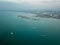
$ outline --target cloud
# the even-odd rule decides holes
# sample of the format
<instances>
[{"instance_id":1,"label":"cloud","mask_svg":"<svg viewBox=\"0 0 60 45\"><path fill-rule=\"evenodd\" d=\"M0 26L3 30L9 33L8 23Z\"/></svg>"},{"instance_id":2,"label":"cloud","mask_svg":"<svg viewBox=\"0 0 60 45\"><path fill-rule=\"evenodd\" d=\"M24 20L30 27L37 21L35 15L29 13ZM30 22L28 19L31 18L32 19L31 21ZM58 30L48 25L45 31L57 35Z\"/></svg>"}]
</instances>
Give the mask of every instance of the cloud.
<instances>
[{"instance_id":1,"label":"cloud","mask_svg":"<svg viewBox=\"0 0 60 45\"><path fill-rule=\"evenodd\" d=\"M60 0L0 0L1 1L12 2L20 4L21 3L26 3L34 5L59 5L60 4Z\"/></svg>"},{"instance_id":2,"label":"cloud","mask_svg":"<svg viewBox=\"0 0 60 45\"><path fill-rule=\"evenodd\" d=\"M30 3L38 3L41 2L39 3L50 2L54 2L52 3L56 2L60 2L60 0L0 0L1 1L6 1L10 2L21 3L25 2Z\"/></svg>"},{"instance_id":3,"label":"cloud","mask_svg":"<svg viewBox=\"0 0 60 45\"><path fill-rule=\"evenodd\" d=\"M26 4L30 5L34 6L38 8L53 8L60 7L60 0L0 0L0 1L4 1L16 3L21 4L21 5L25 4L24 6L28 5Z\"/></svg>"},{"instance_id":4,"label":"cloud","mask_svg":"<svg viewBox=\"0 0 60 45\"><path fill-rule=\"evenodd\" d=\"M0 0L1 1L11 2L18 3L23 3L25 1L23 0Z\"/></svg>"}]
</instances>

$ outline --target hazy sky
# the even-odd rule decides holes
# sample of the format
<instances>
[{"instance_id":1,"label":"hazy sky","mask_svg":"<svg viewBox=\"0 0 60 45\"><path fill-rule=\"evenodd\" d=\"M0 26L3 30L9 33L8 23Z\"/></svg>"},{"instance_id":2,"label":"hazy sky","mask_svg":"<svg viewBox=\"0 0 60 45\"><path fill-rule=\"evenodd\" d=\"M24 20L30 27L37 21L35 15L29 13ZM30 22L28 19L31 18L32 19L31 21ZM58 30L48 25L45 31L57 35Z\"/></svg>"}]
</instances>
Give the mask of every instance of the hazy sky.
<instances>
[{"instance_id":1,"label":"hazy sky","mask_svg":"<svg viewBox=\"0 0 60 45\"><path fill-rule=\"evenodd\" d=\"M18 3L26 3L24 2L34 4L39 4L44 3L42 4L47 3L54 3L58 2L59 4L60 0L0 0L1 1L13 2Z\"/></svg>"},{"instance_id":2,"label":"hazy sky","mask_svg":"<svg viewBox=\"0 0 60 45\"><path fill-rule=\"evenodd\" d=\"M41 7L46 8L51 8L49 7L54 8L60 8L60 0L0 0L1 1L11 2L19 4L24 4L25 3L37 6L38 7L40 7L43 8Z\"/></svg>"}]
</instances>

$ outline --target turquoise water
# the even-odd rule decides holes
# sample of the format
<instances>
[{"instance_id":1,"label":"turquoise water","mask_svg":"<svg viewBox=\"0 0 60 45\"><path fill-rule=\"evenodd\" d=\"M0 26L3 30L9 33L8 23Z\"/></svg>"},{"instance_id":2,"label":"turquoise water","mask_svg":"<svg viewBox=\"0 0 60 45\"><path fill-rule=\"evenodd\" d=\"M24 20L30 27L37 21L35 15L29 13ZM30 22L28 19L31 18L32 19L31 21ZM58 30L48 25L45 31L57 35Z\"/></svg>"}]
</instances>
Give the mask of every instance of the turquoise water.
<instances>
[{"instance_id":1,"label":"turquoise water","mask_svg":"<svg viewBox=\"0 0 60 45\"><path fill-rule=\"evenodd\" d=\"M29 13L19 12L9 12L5 11L7 12L3 11L0 11L0 45L60 45L60 19L46 18L40 18L39 20L27 19L19 17L17 16L20 15L24 15L28 16L29 15L33 15ZM13 34L10 33L13 32ZM44 36L41 36L42 35Z\"/></svg>"}]
</instances>

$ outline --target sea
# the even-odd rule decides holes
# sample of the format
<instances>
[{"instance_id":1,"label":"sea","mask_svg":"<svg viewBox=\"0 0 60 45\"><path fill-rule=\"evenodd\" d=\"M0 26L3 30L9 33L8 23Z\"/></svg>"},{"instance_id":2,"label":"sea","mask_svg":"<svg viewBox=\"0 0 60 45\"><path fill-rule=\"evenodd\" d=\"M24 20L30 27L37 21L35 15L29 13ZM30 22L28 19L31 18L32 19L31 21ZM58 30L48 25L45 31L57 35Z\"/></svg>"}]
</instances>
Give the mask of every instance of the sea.
<instances>
[{"instance_id":1,"label":"sea","mask_svg":"<svg viewBox=\"0 0 60 45\"><path fill-rule=\"evenodd\" d=\"M0 11L0 45L60 45L60 19L48 18L44 18L40 17L39 20L27 19L28 18L17 17L21 15L27 16L34 15L35 15L35 14L23 12L19 12L7 11Z\"/></svg>"}]
</instances>

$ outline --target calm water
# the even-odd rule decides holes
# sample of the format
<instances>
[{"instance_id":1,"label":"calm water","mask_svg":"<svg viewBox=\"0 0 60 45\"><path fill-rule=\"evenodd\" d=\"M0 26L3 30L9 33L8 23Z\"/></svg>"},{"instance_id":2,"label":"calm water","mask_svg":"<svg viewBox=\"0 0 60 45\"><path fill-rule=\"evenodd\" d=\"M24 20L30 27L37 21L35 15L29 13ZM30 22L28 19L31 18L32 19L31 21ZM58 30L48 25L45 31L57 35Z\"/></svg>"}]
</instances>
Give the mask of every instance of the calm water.
<instances>
[{"instance_id":1,"label":"calm water","mask_svg":"<svg viewBox=\"0 0 60 45\"><path fill-rule=\"evenodd\" d=\"M0 45L60 45L60 19L44 18L41 18L38 20L27 19L19 17L17 16L20 15L27 15L25 16L29 15L33 15L33 14L21 12L9 12L5 11L7 12L3 11L0 11Z\"/></svg>"}]
</instances>

